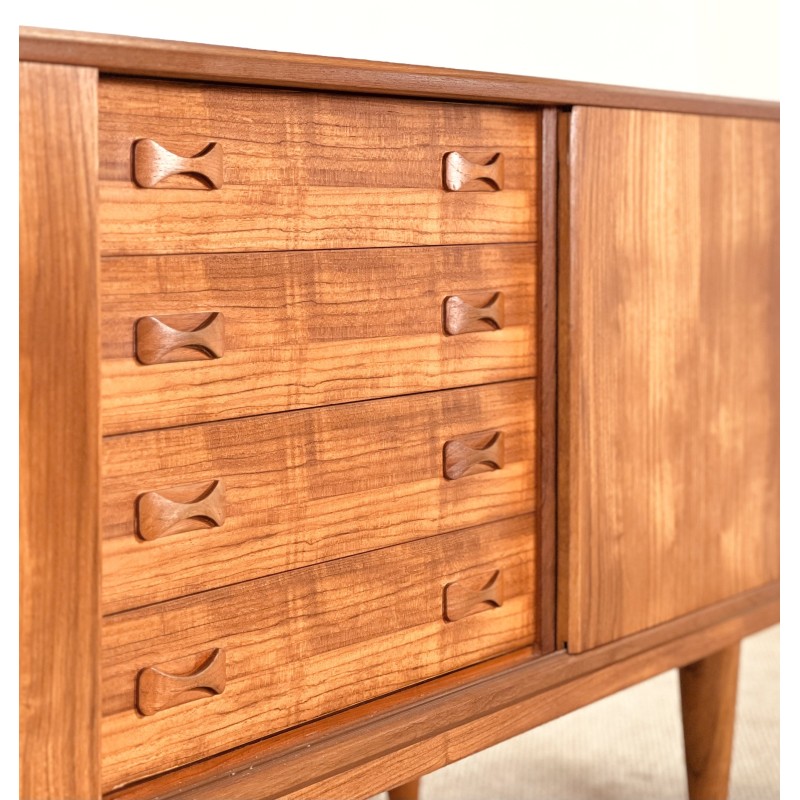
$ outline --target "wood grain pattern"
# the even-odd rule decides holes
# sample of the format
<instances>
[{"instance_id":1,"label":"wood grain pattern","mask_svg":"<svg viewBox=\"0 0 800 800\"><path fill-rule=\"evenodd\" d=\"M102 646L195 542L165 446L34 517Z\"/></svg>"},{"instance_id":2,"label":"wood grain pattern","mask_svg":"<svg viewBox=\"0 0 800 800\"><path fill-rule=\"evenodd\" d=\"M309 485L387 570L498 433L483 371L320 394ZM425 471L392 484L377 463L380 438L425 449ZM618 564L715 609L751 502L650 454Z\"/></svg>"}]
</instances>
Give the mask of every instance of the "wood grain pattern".
<instances>
[{"instance_id":1,"label":"wood grain pattern","mask_svg":"<svg viewBox=\"0 0 800 800\"><path fill-rule=\"evenodd\" d=\"M162 427L385 396L530 377L536 373L536 292L537 252L533 244L477 247L410 248L233 255L108 258L102 260L103 336L103 421L106 434ZM136 360L133 333L139 317L181 315L214 310L225 316L225 358L143 368ZM448 336L443 333L442 302L452 294L488 301L497 291L504 295L503 330Z\"/></svg>"},{"instance_id":2,"label":"wood grain pattern","mask_svg":"<svg viewBox=\"0 0 800 800\"><path fill-rule=\"evenodd\" d=\"M122 254L346 248L534 241L536 226L535 196L539 113L529 109L306 93L266 89L107 78L100 83L100 243L105 254ZM155 139L171 150L190 153L214 140L224 147L223 188L209 192L191 176L175 176L158 191L142 191L131 178L131 146L142 137ZM506 166L503 192L448 193L442 186L442 159L454 142L465 148L502 151Z\"/></svg>"},{"instance_id":3,"label":"wood grain pattern","mask_svg":"<svg viewBox=\"0 0 800 800\"><path fill-rule=\"evenodd\" d=\"M146 667L137 675L137 692L136 707L141 714L148 716L172 707L219 694L224 691L226 683L226 655L224 650L217 648L201 662L200 666L190 672L177 674L154 667Z\"/></svg>"},{"instance_id":4,"label":"wood grain pattern","mask_svg":"<svg viewBox=\"0 0 800 800\"><path fill-rule=\"evenodd\" d=\"M105 789L180 765L451 670L530 644L535 638L531 586L534 581L534 518L529 515L347 558L105 618L103 628L103 785ZM157 663L162 671L179 673L196 668L196 654L217 648L226 650L226 687L222 694L166 709L146 719L137 716L132 689L141 668ZM442 591L449 582L468 581L497 568L503 571L505 597L503 606L450 624L442 619Z\"/></svg>"},{"instance_id":5,"label":"wood grain pattern","mask_svg":"<svg viewBox=\"0 0 800 800\"><path fill-rule=\"evenodd\" d=\"M564 651L536 659L523 651L450 674L319 721L243 747L112 794L107 800L218 800L222 795L229 800L251 800L255 798L328 798L346 800L380 793L390 782L399 783L431 771L660 672L696 661L776 622L779 615L778 584L772 584L583 654L569 655Z\"/></svg>"},{"instance_id":6,"label":"wood grain pattern","mask_svg":"<svg viewBox=\"0 0 800 800\"><path fill-rule=\"evenodd\" d=\"M103 611L110 613L198 591L531 511L535 501L535 384L531 380L421 395L109 438L104 441L103 492ZM144 542L135 533L136 498L144 492L224 479L227 519L221 528L173 534ZM445 441L489 428L505 433L505 463L503 469L450 481L443 476L442 454Z\"/></svg>"},{"instance_id":7,"label":"wood grain pattern","mask_svg":"<svg viewBox=\"0 0 800 800\"><path fill-rule=\"evenodd\" d=\"M736 643L680 669L681 700L689 800L726 800L728 794L737 692L740 645Z\"/></svg>"},{"instance_id":8,"label":"wood grain pattern","mask_svg":"<svg viewBox=\"0 0 800 800\"><path fill-rule=\"evenodd\" d=\"M464 191L468 192L479 191L501 191L504 187L504 158L503 153L495 153L489 156L481 157L475 156L469 157L457 152L446 154L444 161L444 185L450 191Z\"/></svg>"},{"instance_id":9,"label":"wood grain pattern","mask_svg":"<svg viewBox=\"0 0 800 800\"><path fill-rule=\"evenodd\" d=\"M779 125L771 122L579 108L572 111L569 145L569 254L561 268L568 272L567 370L559 375L576 387L564 412L569 453L568 504L569 566L561 585L569 595L567 638L571 652L583 651L779 578L779 167Z\"/></svg>"},{"instance_id":10,"label":"wood grain pattern","mask_svg":"<svg viewBox=\"0 0 800 800\"><path fill-rule=\"evenodd\" d=\"M557 500L556 482L557 476L557 306L558 295L557 228L558 178L557 109L543 109L542 116L539 259L537 282L537 360L538 370L537 391L539 441L537 454L538 470L539 567L540 581L535 605L540 613L539 624L543 654L557 649L556 634L557 595L556 590L557 558L556 520Z\"/></svg>"},{"instance_id":11,"label":"wood grain pattern","mask_svg":"<svg viewBox=\"0 0 800 800\"><path fill-rule=\"evenodd\" d=\"M29 798L99 799L99 620L100 586L99 485L100 455L99 388L99 317L95 187L97 163L97 73L92 69L21 63L20 70L20 585L19 691L20 697L20 797Z\"/></svg>"},{"instance_id":12,"label":"wood grain pattern","mask_svg":"<svg viewBox=\"0 0 800 800\"><path fill-rule=\"evenodd\" d=\"M136 507L136 527L138 535L144 540L151 541L168 534L201 529L219 527L224 524L226 517L224 480L214 480L209 483L195 484L187 486L174 487L156 492L147 492L137 498Z\"/></svg>"},{"instance_id":13,"label":"wood grain pattern","mask_svg":"<svg viewBox=\"0 0 800 800\"><path fill-rule=\"evenodd\" d=\"M490 73L266 51L103 34L20 27L20 58L32 61L51 61L96 67L105 72L240 84L244 83L312 89L530 105L589 105L778 119L780 107L775 102L634 88Z\"/></svg>"}]
</instances>

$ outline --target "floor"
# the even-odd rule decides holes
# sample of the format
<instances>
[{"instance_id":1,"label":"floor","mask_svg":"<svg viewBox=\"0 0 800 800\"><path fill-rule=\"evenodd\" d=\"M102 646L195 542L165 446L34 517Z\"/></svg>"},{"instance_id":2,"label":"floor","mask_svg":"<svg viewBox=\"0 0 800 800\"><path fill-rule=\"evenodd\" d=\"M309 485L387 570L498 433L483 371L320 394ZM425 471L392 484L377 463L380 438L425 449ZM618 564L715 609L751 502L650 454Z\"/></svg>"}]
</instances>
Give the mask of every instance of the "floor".
<instances>
[{"instance_id":1,"label":"floor","mask_svg":"<svg viewBox=\"0 0 800 800\"><path fill-rule=\"evenodd\" d=\"M424 777L420 800L644 800L681 800L686 797L677 670L669 672ZM750 637L743 643L731 783L729 800L772 800L779 797L779 626Z\"/></svg>"}]
</instances>

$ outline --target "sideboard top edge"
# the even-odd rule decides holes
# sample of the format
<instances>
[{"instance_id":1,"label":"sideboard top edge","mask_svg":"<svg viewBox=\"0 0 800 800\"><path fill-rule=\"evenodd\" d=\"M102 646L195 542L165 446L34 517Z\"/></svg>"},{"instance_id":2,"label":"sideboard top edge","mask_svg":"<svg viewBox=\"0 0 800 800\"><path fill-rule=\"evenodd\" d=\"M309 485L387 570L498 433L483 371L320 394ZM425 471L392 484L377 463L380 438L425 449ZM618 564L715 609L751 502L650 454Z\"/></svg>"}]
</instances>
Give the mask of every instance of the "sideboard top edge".
<instances>
[{"instance_id":1,"label":"sideboard top edge","mask_svg":"<svg viewBox=\"0 0 800 800\"><path fill-rule=\"evenodd\" d=\"M492 73L256 50L236 47L189 43L115 35L20 27L20 60L92 67L104 72L126 75L336 91L529 105L583 105L745 117L779 120L780 104L775 102L586 83Z\"/></svg>"}]
</instances>

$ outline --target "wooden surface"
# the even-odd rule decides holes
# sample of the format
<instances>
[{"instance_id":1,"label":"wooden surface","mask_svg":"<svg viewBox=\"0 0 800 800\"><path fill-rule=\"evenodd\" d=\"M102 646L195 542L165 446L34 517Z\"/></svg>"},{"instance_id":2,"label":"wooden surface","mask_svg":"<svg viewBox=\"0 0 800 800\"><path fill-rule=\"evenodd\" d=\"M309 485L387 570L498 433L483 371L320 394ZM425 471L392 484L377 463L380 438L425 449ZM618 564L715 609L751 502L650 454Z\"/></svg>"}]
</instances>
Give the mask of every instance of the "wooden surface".
<instances>
[{"instance_id":1,"label":"wooden surface","mask_svg":"<svg viewBox=\"0 0 800 800\"><path fill-rule=\"evenodd\" d=\"M532 511L535 501L535 383L529 380L385 400L114 437L104 440L103 493L103 611L108 613L422 537ZM148 542L137 537L135 519L137 499L141 494L189 487L184 502L196 497L196 485L217 480L225 480L226 520L222 526L163 536ZM449 481L443 474L443 447L455 437L489 430L504 432L505 456L504 468Z\"/></svg>"},{"instance_id":2,"label":"wooden surface","mask_svg":"<svg viewBox=\"0 0 800 800\"><path fill-rule=\"evenodd\" d=\"M682 713L688 787L690 800L726 800L728 794L737 692L740 645L736 643L685 667L680 670Z\"/></svg>"},{"instance_id":3,"label":"wooden surface","mask_svg":"<svg viewBox=\"0 0 800 800\"><path fill-rule=\"evenodd\" d=\"M100 235L103 254L183 253L465 244L533 241L536 229L535 200L539 112L512 107L350 96L331 94L104 77L100 84ZM131 150L141 138L152 138L170 150L190 154L219 141L224 149L223 185L211 191L189 174L163 179L155 189L141 189L131 178ZM443 159L455 144L461 149L503 153L506 176L502 191L450 192L443 185Z\"/></svg>"},{"instance_id":4,"label":"wooden surface","mask_svg":"<svg viewBox=\"0 0 800 800\"><path fill-rule=\"evenodd\" d=\"M244 83L389 95L407 95L432 98L542 105L592 105L778 119L779 104L772 102L643 89L460 70L283 53L101 34L22 27L20 31L20 58L33 61L51 61L97 67L104 72L234 83Z\"/></svg>"},{"instance_id":5,"label":"wooden surface","mask_svg":"<svg viewBox=\"0 0 800 800\"><path fill-rule=\"evenodd\" d=\"M438 675L533 643L536 638L531 587L534 583L534 518L528 515L285 573L106 618L103 624L103 789L172 768ZM136 712L133 690L140 670L156 665L163 672L182 674L195 671L215 648L226 651L225 692L160 711L144 720ZM443 589L449 583L474 581L493 571L501 571L504 591L502 606L452 622L443 619Z\"/></svg>"},{"instance_id":6,"label":"wooden surface","mask_svg":"<svg viewBox=\"0 0 800 800\"><path fill-rule=\"evenodd\" d=\"M537 311L537 428L539 435L537 456L538 468L539 570L540 579L536 605L540 613L539 625L543 652L548 653L556 649L556 573L557 445L557 244L558 165L557 160L557 110L545 109L542 113L541 175L539 257L537 285L538 306Z\"/></svg>"},{"instance_id":7,"label":"wooden surface","mask_svg":"<svg viewBox=\"0 0 800 800\"><path fill-rule=\"evenodd\" d=\"M269 798L364 798L385 790L388 783L403 783L663 671L691 663L778 621L779 607L777 584L755 590L685 617L573 657L562 651L536 660L524 653L511 655L437 679L321 721L236 750L113 794L108 800L201 800Z\"/></svg>"},{"instance_id":8,"label":"wooden surface","mask_svg":"<svg viewBox=\"0 0 800 800\"><path fill-rule=\"evenodd\" d=\"M107 434L385 396L530 377L536 373L536 308L537 252L533 244L478 247L411 248L231 255L111 258L102 259L103 339L103 424ZM137 320L150 315L160 316L217 311L225 317L225 353L224 358L145 367L134 358L134 333ZM448 336L443 330L443 303L448 296L464 294L480 302L498 292L504 295L504 327Z\"/></svg>"},{"instance_id":9,"label":"wooden surface","mask_svg":"<svg viewBox=\"0 0 800 800\"><path fill-rule=\"evenodd\" d=\"M778 123L629 111L573 108L568 142L569 246L562 262L568 296L564 335L559 346L569 348L559 378L576 388L562 405L569 469L558 476L569 484L568 506L560 533L569 537L569 560L560 578L561 592L569 594L568 621L562 636L575 653L633 633L779 578L779 128Z\"/></svg>"},{"instance_id":10,"label":"wooden surface","mask_svg":"<svg viewBox=\"0 0 800 800\"><path fill-rule=\"evenodd\" d=\"M99 411L99 319L95 189L97 154L96 125L96 72L92 69L21 63L20 68L20 634L20 797L25 798L57 798L84 800L99 797L99 625L100 579L99 492L100 448Z\"/></svg>"},{"instance_id":11,"label":"wooden surface","mask_svg":"<svg viewBox=\"0 0 800 800\"><path fill-rule=\"evenodd\" d=\"M420 786L420 781L417 779L398 786L388 792L388 800L419 800Z\"/></svg>"}]
</instances>

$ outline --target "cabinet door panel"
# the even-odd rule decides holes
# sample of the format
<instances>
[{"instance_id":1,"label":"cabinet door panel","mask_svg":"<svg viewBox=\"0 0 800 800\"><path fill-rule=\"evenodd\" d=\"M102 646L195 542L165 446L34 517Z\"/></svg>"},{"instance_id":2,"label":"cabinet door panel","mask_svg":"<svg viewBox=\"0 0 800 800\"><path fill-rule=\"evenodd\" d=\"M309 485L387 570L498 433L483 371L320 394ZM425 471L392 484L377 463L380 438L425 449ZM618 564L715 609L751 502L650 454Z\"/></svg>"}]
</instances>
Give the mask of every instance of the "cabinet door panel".
<instances>
[{"instance_id":1,"label":"cabinet door panel","mask_svg":"<svg viewBox=\"0 0 800 800\"><path fill-rule=\"evenodd\" d=\"M578 107L562 117L560 157L564 195L561 206L559 508L561 538L559 631L572 652L580 652L679 616L779 578L779 127L778 122Z\"/></svg>"}]
</instances>

